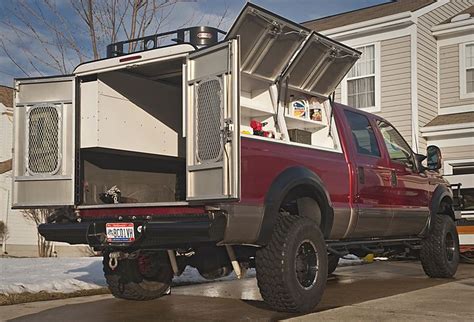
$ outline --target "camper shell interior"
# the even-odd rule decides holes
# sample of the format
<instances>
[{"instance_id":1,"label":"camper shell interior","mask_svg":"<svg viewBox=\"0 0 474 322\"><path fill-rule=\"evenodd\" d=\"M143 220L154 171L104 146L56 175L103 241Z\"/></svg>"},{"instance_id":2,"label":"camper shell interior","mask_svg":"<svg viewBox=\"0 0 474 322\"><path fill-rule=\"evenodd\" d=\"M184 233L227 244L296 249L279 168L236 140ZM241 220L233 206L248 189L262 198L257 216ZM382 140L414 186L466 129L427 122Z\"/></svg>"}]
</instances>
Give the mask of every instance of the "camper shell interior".
<instances>
[{"instance_id":1,"label":"camper shell interior","mask_svg":"<svg viewBox=\"0 0 474 322\"><path fill-rule=\"evenodd\" d=\"M120 203L144 204L177 202L186 201L186 56L196 50L187 43L123 56L120 60L121 64L116 64L117 58L80 65L75 72L80 84L80 154L83 180L82 207L104 204L103 194L115 187L120 190ZM249 3L238 17L223 41L238 39L240 47L239 134L245 137L336 151L341 151L336 131L330 134L331 110L328 98L338 84L359 57L359 52ZM263 122L265 131L272 133L271 138L255 134L251 125L252 121Z\"/></svg>"},{"instance_id":2,"label":"camper shell interior","mask_svg":"<svg viewBox=\"0 0 474 322\"><path fill-rule=\"evenodd\" d=\"M149 61L141 59L127 61L119 68L108 68L106 61L93 62L79 66L75 72L79 83L80 103L80 160L83 178L82 205L93 205L104 204L104 194L115 186L120 192L120 203L156 203L185 201L185 140L183 130L183 65L187 53L195 49L189 45L175 45L171 54L168 48L155 50Z\"/></svg>"}]
</instances>

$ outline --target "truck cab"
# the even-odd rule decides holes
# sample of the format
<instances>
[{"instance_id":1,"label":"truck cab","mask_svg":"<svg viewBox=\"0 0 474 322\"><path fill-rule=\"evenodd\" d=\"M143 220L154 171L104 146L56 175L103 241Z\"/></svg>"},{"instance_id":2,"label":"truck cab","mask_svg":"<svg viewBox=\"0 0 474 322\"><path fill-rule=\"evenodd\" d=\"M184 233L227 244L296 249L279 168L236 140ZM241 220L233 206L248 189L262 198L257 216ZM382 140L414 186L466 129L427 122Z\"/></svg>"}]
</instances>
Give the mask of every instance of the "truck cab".
<instances>
[{"instance_id":1,"label":"truck cab","mask_svg":"<svg viewBox=\"0 0 474 322\"><path fill-rule=\"evenodd\" d=\"M173 276L181 274L187 265L196 267L203 276L210 279L228 275L233 269L240 279L248 267L255 267L262 297L273 309L300 312L312 310L320 300L328 275L336 269L339 258L351 252L360 255L370 252L388 253L403 252L408 248L419 254L426 273L432 277L451 277L456 272L459 248L452 207L452 191L437 171L440 167L440 149L429 147L427 167L422 164L424 156L415 154L397 130L385 119L334 102L332 92L361 55L357 51L248 2L224 38L215 28L195 27L116 43L108 46L106 59L81 64L68 76L16 80L13 203L14 208L51 208L49 221L39 226L39 232L48 240L88 245L103 253L105 275L111 292L117 297L138 300L152 299L165 294ZM161 45L167 37L175 37L175 44Z\"/></svg>"}]
</instances>

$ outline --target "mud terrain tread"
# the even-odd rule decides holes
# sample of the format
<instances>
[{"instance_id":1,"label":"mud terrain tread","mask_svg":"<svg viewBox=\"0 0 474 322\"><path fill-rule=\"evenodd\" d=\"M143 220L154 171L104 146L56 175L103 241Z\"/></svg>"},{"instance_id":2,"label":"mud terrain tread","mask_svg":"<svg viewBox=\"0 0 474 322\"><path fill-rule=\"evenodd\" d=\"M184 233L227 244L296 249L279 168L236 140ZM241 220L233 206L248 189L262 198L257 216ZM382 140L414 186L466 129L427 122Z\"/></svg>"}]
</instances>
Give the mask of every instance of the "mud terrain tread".
<instances>
[{"instance_id":1,"label":"mud terrain tread","mask_svg":"<svg viewBox=\"0 0 474 322\"><path fill-rule=\"evenodd\" d=\"M125 265L127 267L118 267L116 271L112 271L108 266L108 258L104 255L103 264L103 269L106 282L110 291L114 297L130 300L143 301L150 300L158 298L164 294L168 288L170 283L162 282L153 287L148 287L148 289L143 286L144 281L138 283L130 280L127 275L130 273L135 274L135 272L123 272L124 269L132 269L131 263L121 263L121 265ZM171 283L171 275L169 281Z\"/></svg>"},{"instance_id":2,"label":"mud terrain tread","mask_svg":"<svg viewBox=\"0 0 474 322\"><path fill-rule=\"evenodd\" d=\"M339 261L339 256L333 254L329 254L331 255L328 255L328 275L331 274L337 269Z\"/></svg>"},{"instance_id":3,"label":"mud terrain tread","mask_svg":"<svg viewBox=\"0 0 474 322\"><path fill-rule=\"evenodd\" d=\"M132 282L124 283L122 291L120 288L120 277L117 275L105 275L106 280L108 287L111 292L115 297L124 299L141 301L155 299L162 295L160 294L156 295L156 292L150 292L144 289L137 283Z\"/></svg>"},{"instance_id":4,"label":"mud terrain tread","mask_svg":"<svg viewBox=\"0 0 474 322\"><path fill-rule=\"evenodd\" d=\"M446 231L450 230L457 239L456 228L453 219L447 215L440 215L435 216L433 224L434 224L433 229L427 237L422 242L422 248L420 254L421 263L425 273L430 277L435 278L450 278L454 276L457 267L457 263L459 260L459 255L455 255L454 265L450 265L446 258L444 240ZM457 250L459 250L458 241L456 240Z\"/></svg>"},{"instance_id":5,"label":"mud terrain tread","mask_svg":"<svg viewBox=\"0 0 474 322\"><path fill-rule=\"evenodd\" d=\"M294 298L286 284L288 277L285 273L282 266L285 260L289 260L285 256L285 249L289 232L297 226L315 225L315 223L307 218L296 216L286 215L280 217L275 227L270 241L267 246L262 248L257 251L256 261L257 275L257 283L263 299L274 309L287 312L298 312L307 311L307 307L302 309L302 303L304 299L298 298Z\"/></svg>"}]
</instances>

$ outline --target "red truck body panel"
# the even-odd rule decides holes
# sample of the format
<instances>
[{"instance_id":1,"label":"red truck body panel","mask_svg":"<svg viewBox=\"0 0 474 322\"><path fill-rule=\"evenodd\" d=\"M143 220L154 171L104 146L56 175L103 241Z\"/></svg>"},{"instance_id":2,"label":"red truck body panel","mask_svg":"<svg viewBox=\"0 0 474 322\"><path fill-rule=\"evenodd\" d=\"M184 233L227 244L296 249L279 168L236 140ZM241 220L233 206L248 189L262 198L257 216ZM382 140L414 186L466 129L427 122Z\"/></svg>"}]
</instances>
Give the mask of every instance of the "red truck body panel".
<instances>
[{"instance_id":1,"label":"red truck body panel","mask_svg":"<svg viewBox=\"0 0 474 322\"><path fill-rule=\"evenodd\" d=\"M390 124L378 116L335 103L333 108L335 124L342 152L328 150L266 138L241 136L241 199L236 205L264 209L266 195L278 176L287 169L299 166L310 170L320 178L329 195L331 206L335 212L332 238L355 238L411 235L421 232L426 225L429 214L429 207L434 190L437 185L444 182L438 173L433 171L415 171L402 164L391 160L386 147L383 136L377 125L378 120ZM119 216L172 215L176 214L185 215L202 214L207 211L202 203L201 206L171 206L138 208L130 207L124 208L84 209L80 211L82 217L90 219ZM373 129L380 156L374 156L358 153L346 115L346 111L365 116ZM257 219L264 214L255 214Z\"/></svg>"},{"instance_id":2,"label":"red truck body panel","mask_svg":"<svg viewBox=\"0 0 474 322\"><path fill-rule=\"evenodd\" d=\"M262 204L269 188L278 175L288 168L298 166L306 167L318 175L324 183L329 194L334 207L349 207L350 185L350 180L348 164L343 153L325 151L319 149L300 147L276 141L262 140L243 137L241 147L242 195L241 202L248 204Z\"/></svg>"}]
</instances>

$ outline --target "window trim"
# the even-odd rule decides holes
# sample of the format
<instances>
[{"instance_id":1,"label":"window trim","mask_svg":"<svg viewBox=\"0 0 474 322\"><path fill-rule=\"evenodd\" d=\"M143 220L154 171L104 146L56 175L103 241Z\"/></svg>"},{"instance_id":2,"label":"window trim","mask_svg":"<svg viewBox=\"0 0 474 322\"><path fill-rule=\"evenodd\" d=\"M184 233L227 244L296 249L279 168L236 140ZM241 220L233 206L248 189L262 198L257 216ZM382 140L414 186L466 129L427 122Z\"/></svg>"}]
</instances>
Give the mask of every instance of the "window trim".
<instances>
[{"instance_id":1,"label":"window trim","mask_svg":"<svg viewBox=\"0 0 474 322\"><path fill-rule=\"evenodd\" d=\"M372 43L361 44L353 47L357 49L361 47L374 46L375 64L375 85L374 89L375 93L375 106L362 108L356 108L360 110L373 113L374 112L381 112L381 63L380 42L370 42ZM347 82L348 78L347 74L341 82L341 103L347 105L348 103L348 87ZM371 76L373 75L368 75L361 77L354 77L350 79L357 79Z\"/></svg>"},{"instance_id":2,"label":"window trim","mask_svg":"<svg viewBox=\"0 0 474 322\"><path fill-rule=\"evenodd\" d=\"M396 159L392 159L390 155L390 151L386 145L385 138L383 135L382 130L380 127L380 123L384 123L389 126L400 136L407 146L409 150L410 154L410 156L409 160L413 164L412 169L413 171L418 170L419 165L418 165L416 160L415 153L410 145L396 127L387 121L382 119L379 119L375 121L376 126L384 145L384 148L386 152L388 160L392 163L400 164L406 166L407 164L402 161Z\"/></svg>"},{"instance_id":3,"label":"window trim","mask_svg":"<svg viewBox=\"0 0 474 322\"><path fill-rule=\"evenodd\" d=\"M459 44L459 66L460 70L459 70L460 92L460 99L465 99L474 98L474 92L468 93L467 92L467 88L466 84L467 80L467 74L466 57L465 53L466 51L466 47L469 45L474 45L474 42L467 42L465 43Z\"/></svg>"},{"instance_id":4,"label":"window trim","mask_svg":"<svg viewBox=\"0 0 474 322\"><path fill-rule=\"evenodd\" d=\"M347 122L348 128L351 134L352 138L353 139L350 139L355 150L355 152L358 156L375 158L378 159L382 159L383 157L383 153L384 153L381 147L379 140L377 136L376 130L374 126L375 125L372 119L362 113L358 113L357 111L353 111L346 109L344 109L344 113L345 121ZM363 117L367 120L373 134L378 153L378 155L372 154L362 153L359 151L357 149L358 142L356 142L357 138L353 134L351 125L348 117L348 113L352 113Z\"/></svg>"}]
</instances>

